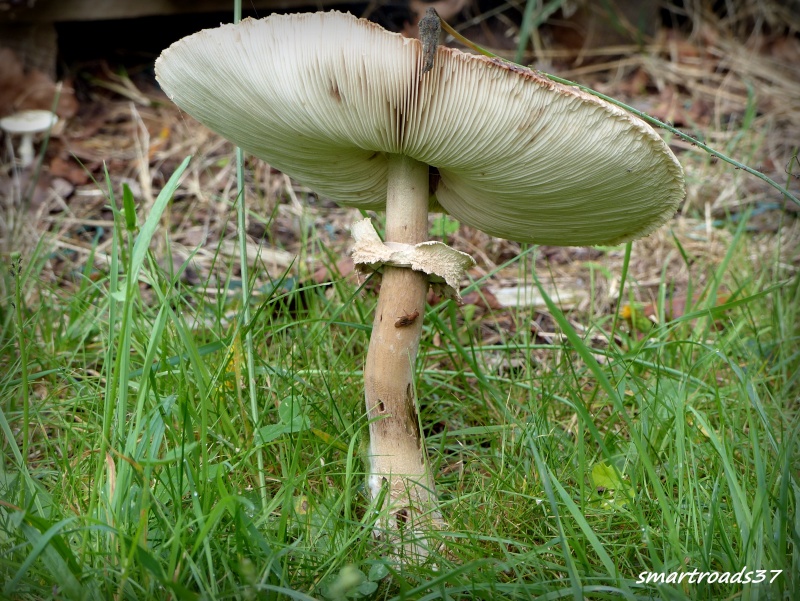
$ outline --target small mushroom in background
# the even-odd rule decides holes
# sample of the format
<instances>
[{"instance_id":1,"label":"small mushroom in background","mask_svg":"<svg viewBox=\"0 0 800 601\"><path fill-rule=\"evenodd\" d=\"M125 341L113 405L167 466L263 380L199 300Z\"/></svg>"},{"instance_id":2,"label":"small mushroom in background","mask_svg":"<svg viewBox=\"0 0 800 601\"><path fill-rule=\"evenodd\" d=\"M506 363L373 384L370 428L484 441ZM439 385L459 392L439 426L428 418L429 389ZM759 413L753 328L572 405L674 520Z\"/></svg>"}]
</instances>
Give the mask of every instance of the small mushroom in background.
<instances>
[{"instance_id":1,"label":"small mushroom in background","mask_svg":"<svg viewBox=\"0 0 800 601\"><path fill-rule=\"evenodd\" d=\"M324 196L344 205L386 212L385 243L380 240L368 220L354 225L356 265L382 269L382 280L364 372L370 436L368 489L375 499L387 488L386 502L375 532L409 557L425 558L433 543L430 529L444 527L421 435L413 376L429 284L442 279L453 296L470 259L440 243L427 242L428 210L448 212L463 223L499 237L522 242L574 246L620 243L648 234L669 220L685 195L682 167L651 126L612 104L516 65L439 46L431 70L424 74L423 44L349 15L333 12L272 16L199 32L174 43L155 63L160 86L177 105L205 125Z\"/></svg>"},{"instance_id":2,"label":"small mushroom in background","mask_svg":"<svg viewBox=\"0 0 800 601\"><path fill-rule=\"evenodd\" d=\"M58 121L58 117L55 113L45 110L25 110L0 119L0 128L9 136L20 135L21 139L18 152L21 167L28 168L33 162L34 152L33 141L35 135L50 130Z\"/></svg>"}]
</instances>

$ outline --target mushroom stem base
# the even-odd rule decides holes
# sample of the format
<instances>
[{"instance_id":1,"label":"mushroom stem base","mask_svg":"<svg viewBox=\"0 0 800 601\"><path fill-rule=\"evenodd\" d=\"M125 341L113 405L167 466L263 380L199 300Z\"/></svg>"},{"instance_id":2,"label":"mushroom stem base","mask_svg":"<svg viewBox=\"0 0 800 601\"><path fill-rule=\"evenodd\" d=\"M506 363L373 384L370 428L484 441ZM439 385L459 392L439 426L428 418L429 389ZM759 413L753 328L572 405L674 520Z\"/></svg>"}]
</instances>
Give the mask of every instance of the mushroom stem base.
<instances>
[{"instance_id":1,"label":"mushroom stem base","mask_svg":"<svg viewBox=\"0 0 800 601\"><path fill-rule=\"evenodd\" d=\"M368 486L373 499L385 498L375 533L377 537L388 542L395 553L400 552L406 560L417 561L428 556L431 544L428 536L431 530L441 528L443 524L426 456L417 409L414 375L428 288L428 275L410 269L386 266L384 270L364 372L366 406L370 422L369 469ZM427 238L428 166L403 156L391 156L389 162L386 240L411 244L422 242Z\"/></svg>"},{"instance_id":2,"label":"mushroom stem base","mask_svg":"<svg viewBox=\"0 0 800 601\"><path fill-rule=\"evenodd\" d=\"M394 543L399 543L404 555L426 556L428 547L426 532L443 524L435 492L433 479L430 474L419 421L413 377L422 319L418 317L407 326L395 327L396 322L424 307L428 284L427 277L407 269L386 268L382 279L380 295L365 370L365 393L370 422L369 468L368 486L373 498L386 494L381 518L375 533L378 538Z\"/></svg>"}]
</instances>

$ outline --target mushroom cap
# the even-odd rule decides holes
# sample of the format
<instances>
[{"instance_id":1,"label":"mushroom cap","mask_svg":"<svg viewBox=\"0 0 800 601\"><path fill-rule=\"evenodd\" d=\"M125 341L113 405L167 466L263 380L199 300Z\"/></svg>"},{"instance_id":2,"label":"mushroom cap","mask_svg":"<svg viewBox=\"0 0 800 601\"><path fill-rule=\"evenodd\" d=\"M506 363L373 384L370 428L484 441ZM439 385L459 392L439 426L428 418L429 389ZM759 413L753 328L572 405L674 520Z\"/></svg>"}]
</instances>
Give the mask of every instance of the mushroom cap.
<instances>
[{"instance_id":1,"label":"mushroom cap","mask_svg":"<svg viewBox=\"0 0 800 601\"><path fill-rule=\"evenodd\" d=\"M25 110L5 117L0 120L0 128L11 134L31 134L45 131L53 127L58 120L58 116L53 112L46 110Z\"/></svg>"},{"instance_id":2,"label":"mushroom cap","mask_svg":"<svg viewBox=\"0 0 800 601\"><path fill-rule=\"evenodd\" d=\"M682 168L663 140L644 121L613 105L573 87L558 84L533 71L497 60L439 46L433 69L422 77L423 54L421 42L387 31L368 21L337 12L271 16L260 20L249 19L192 34L167 48L156 61L156 78L170 99L205 125L319 193L343 205L375 210L385 208L388 154L404 154L431 166L431 209L442 208L462 222L499 237L524 242L563 245L617 244L652 232L672 216L685 193Z\"/></svg>"}]
</instances>

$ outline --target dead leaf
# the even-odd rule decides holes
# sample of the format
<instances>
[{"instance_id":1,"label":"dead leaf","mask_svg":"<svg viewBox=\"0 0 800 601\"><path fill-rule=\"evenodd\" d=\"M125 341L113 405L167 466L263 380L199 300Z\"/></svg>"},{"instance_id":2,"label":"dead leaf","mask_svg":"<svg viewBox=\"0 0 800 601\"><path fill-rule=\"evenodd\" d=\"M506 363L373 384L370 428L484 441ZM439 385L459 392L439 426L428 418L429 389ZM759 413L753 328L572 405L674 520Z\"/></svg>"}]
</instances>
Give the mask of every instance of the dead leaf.
<instances>
[{"instance_id":1,"label":"dead leaf","mask_svg":"<svg viewBox=\"0 0 800 601\"><path fill-rule=\"evenodd\" d=\"M56 177L60 177L65 179L74 185L83 185L89 182L89 175L85 169L73 159L66 159L56 156L50 162L49 166L50 174Z\"/></svg>"},{"instance_id":2,"label":"dead leaf","mask_svg":"<svg viewBox=\"0 0 800 601\"><path fill-rule=\"evenodd\" d=\"M483 288L479 291L474 291L467 294L462 299L464 305L474 305L477 307L484 309L498 310L503 308L503 306L492 292L487 288Z\"/></svg>"},{"instance_id":3,"label":"dead leaf","mask_svg":"<svg viewBox=\"0 0 800 601\"><path fill-rule=\"evenodd\" d=\"M37 109L52 110L54 100L58 94L58 102L55 112L62 118L68 118L74 116L77 111L78 104L71 86L67 81L60 86L41 71L33 70L26 72L23 68L22 64L15 52L8 48L0 48L0 117L22 110Z\"/></svg>"},{"instance_id":4,"label":"dead leaf","mask_svg":"<svg viewBox=\"0 0 800 601\"><path fill-rule=\"evenodd\" d=\"M323 266L317 269L313 274L312 279L317 284L323 284L343 277L351 280L355 280L354 267L353 261L351 257L344 257L336 262L336 270L335 274L328 266Z\"/></svg>"}]
</instances>

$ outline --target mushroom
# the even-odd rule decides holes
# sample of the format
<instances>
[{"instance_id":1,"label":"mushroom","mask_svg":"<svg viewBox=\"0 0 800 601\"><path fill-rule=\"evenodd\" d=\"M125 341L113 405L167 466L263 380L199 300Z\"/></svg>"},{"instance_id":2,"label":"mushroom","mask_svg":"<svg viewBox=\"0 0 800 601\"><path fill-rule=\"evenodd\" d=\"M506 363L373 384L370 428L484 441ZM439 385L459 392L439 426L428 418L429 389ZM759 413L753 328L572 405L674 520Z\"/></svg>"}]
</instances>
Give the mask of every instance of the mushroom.
<instances>
[{"instance_id":1,"label":"mushroom","mask_svg":"<svg viewBox=\"0 0 800 601\"><path fill-rule=\"evenodd\" d=\"M20 163L24 169L32 164L34 155L33 142L34 135L51 129L58 122L58 116L53 112L46 110L25 110L0 119L0 128L10 135L21 134L21 140L19 148Z\"/></svg>"},{"instance_id":2,"label":"mushroom","mask_svg":"<svg viewBox=\"0 0 800 601\"><path fill-rule=\"evenodd\" d=\"M419 253L433 252L426 242L429 210L446 211L462 222L492 235L522 242L581 246L621 243L652 232L671 217L684 195L683 170L670 150L648 124L610 103L516 65L439 46L431 70L423 75L424 57L421 42L385 30L368 21L337 12L269 16L198 32L175 43L156 60L156 78L171 100L202 123L317 192L347 206L386 211L385 244L360 230L357 250L363 250L365 238L386 251L356 262L382 265L382 280L364 372L370 438L368 488L375 499L387 488L386 502L376 532L402 544L404 552L425 556L430 543L426 531L443 525L422 439L413 375L430 277L447 280L441 266L426 267ZM453 269L448 280L457 282L460 271Z\"/></svg>"}]
</instances>

